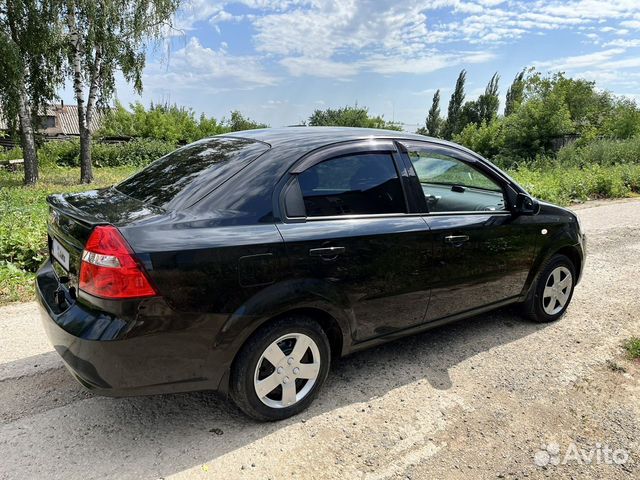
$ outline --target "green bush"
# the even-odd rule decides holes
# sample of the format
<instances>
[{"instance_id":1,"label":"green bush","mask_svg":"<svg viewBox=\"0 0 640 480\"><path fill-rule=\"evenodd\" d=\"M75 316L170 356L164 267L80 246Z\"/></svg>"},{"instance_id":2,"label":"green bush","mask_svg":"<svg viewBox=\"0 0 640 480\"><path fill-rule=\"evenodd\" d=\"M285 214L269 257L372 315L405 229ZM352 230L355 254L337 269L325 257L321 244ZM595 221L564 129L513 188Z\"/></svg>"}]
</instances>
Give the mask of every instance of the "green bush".
<instances>
[{"instance_id":1,"label":"green bush","mask_svg":"<svg viewBox=\"0 0 640 480\"><path fill-rule=\"evenodd\" d=\"M593 165L608 166L622 164L640 164L640 135L626 140L618 140L602 139L594 141L584 146L572 145L562 148L557 155L557 163L563 165L568 166L583 167Z\"/></svg>"},{"instance_id":2,"label":"green bush","mask_svg":"<svg viewBox=\"0 0 640 480\"><path fill-rule=\"evenodd\" d=\"M627 356L631 359L640 359L640 337L633 337L624 342L623 347L627 351Z\"/></svg>"},{"instance_id":3,"label":"green bush","mask_svg":"<svg viewBox=\"0 0 640 480\"><path fill-rule=\"evenodd\" d=\"M190 143L199 139L227 132L260 128L264 128L268 126L254 121L244 116L238 111L231 112L230 118L219 121L212 117L207 117L203 114L197 118L193 110L175 105L151 104L148 109L138 102L130 105L130 110L125 109L123 105L117 102L115 107L106 113L103 124L97 135L109 137L129 137L155 139L175 143Z\"/></svg>"},{"instance_id":4,"label":"green bush","mask_svg":"<svg viewBox=\"0 0 640 480\"><path fill-rule=\"evenodd\" d=\"M356 106L346 106L338 109L328 108L324 110L316 109L307 121L310 126L333 126L356 127L387 129L401 131L403 127L397 122L387 121L381 116L372 117L369 113L368 108L355 105Z\"/></svg>"},{"instance_id":5,"label":"green bush","mask_svg":"<svg viewBox=\"0 0 640 480\"><path fill-rule=\"evenodd\" d=\"M467 125L460 134L454 135L453 141L461 144L481 155L487 158L496 158L504 147L504 140L503 119L497 119L490 123L482 122L480 125L473 123ZM508 162L503 162L503 166L508 168L513 165Z\"/></svg>"},{"instance_id":6,"label":"green bush","mask_svg":"<svg viewBox=\"0 0 640 480\"><path fill-rule=\"evenodd\" d=\"M171 142L147 139L137 139L129 142L113 144L99 142L95 140L92 143L92 162L96 167L137 166L144 166L174 150L176 146ZM39 151L39 158L43 166L54 165L76 167L80 165L80 146L77 140L60 142L52 141L45 144Z\"/></svg>"},{"instance_id":7,"label":"green bush","mask_svg":"<svg viewBox=\"0 0 640 480\"><path fill-rule=\"evenodd\" d=\"M20 147L16 147L14 148L6 151L0 150L0 161L13 160L18 159L22 159L23 157L23 153L21 148Z\"/></svg>"},{"instance_id":8,"label":"green bush","mask_svg":"<svg viewBox=\"0 0 640 480\"><path fill-rule=\"evenodd\" d=\"M560 204L569 204L573 202L582 202L590 199L609 198L618 198L640 193L640 165L620 165L605 167L598 165L593 165L585 168L556 166L551 168L533 168L529 166L521 167L510 174L531 194L538 198Z\"/></svg>"},{"instance_id":9,"label":"green bush","mask_svg":"<svg viewBox=\"0 0 640 480\"><path fill-rule=\"evenodd\" d=\"M94 164L99 167L112 167L128 165L135 166L145 166L157 159L175 150L176 146L173 143L164 141L147 139L137 139L126 143L118 144L95 143L92 152L92 160Z\"/></svg>"},{"instance_id":10,"label":"green bush","mask_svg":"<svg viewBox=\"0 0 640 480\"><path fill-rule=\"evenodd\" d=\"M48 166L61 165L66 166L79 165L79 161L80 147L79 140L73 140L69 141L50 141L45 143L38 151L38 155L39 161L42 166Z\"/></svg>"}]
</instances>

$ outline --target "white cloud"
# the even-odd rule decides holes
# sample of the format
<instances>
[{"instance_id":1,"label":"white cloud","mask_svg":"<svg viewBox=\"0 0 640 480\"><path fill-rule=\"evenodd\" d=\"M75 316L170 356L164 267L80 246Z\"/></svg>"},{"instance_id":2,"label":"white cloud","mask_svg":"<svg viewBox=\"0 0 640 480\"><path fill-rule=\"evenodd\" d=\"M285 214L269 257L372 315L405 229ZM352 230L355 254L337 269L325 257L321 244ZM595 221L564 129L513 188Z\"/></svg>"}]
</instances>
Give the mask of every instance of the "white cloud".
<instances>
[{"instance_id":1,"label":"white cloud","mask_svg":"<svg viewBox=\"0 0 640 480\"><path fill-rule=\"evenodd\" d=\"M606 62L601 65L601 68L606 69L617 69L640 68L640 57L635 56L629 58L621 59L613 61Z\"/></svg>"},{"instance_id":2,"label":"white cloud","mask_svg":"<svg viewBox=\"0 0 640 480\"><path fill-rule=\"evenodd\" d=\"M603 45L606 47L614 47L633 48L640 47L640 39L615 39L615 40L608 42Z\"/></svg>"},{"instance_id":3,"label":"white cloud","mask_svg":"<svg viewBox=\"0 0 640 480\"><path fill-rule=\"evenodd\" d=\"M302 57L286 57L279 62L287 68L290 74L294 76L314 76L341 79L345 79L358 73L358 67L353 64L338 62L327 59L300 56Z\"/></svg>"},{"instance_id":4,"label":"white cloud","mask_svg":"<svg viewBox=\"0 0 640 480\"><path fill-rule=\"evenodd\" d=\"M256 51L285 68L293 76L311 75L320 77L349 78L362 71L373 71L381 74L408 73L422 74L466 62L486 62L495 57L493 51L499 45L530 35L562 29L581 31L594 43L604 43L611 48L628 48L635 43L633 38L626 43L618 42L606 36L629 34L629 29L640 28L640 0L624 0L407 0L400 2L392 0L189 0L179 17L186 31L199 22L206 21L220 32L219 23L245 21L251 23L253 43ZM590 67L594 62L607 60L616 53L605 51L539 63L549 69ZM212 50L206 54L209 62L222 63L226 72L234 73L238 64L229 54L221 57ZM484 46L482 52L468 53L456 49L454 42ZM252 13L234 16L227 7L240 3ZM239 57L244 61L249 61L250 69L256 70L256 58ZM450 10L447 20L435 12ZM599 31L604 38L600 38L594 30Z\"/></svg>"},{"instance_id":5,"label":"white cloud","mask_svg":"<svg viewBox=\"0 0 640 480\"><path fill-rule=\"evenodd\" d=\"M611 48L613 49L604 50L582 55L572 56L562 58L550 61L534 62L535 66L541 69L547 69L553 71L568 71L586 67L596 67L625 52L625 50L621 48Z\"/></svg>"},{"instance_id":6,"label":"white cloud","mask_svg":"<svg viewBox=\"0 0 640 480\"><path fill-rule=\"evenodd\" d=\"M267 72L261 63L261 59L257 56L237 56L229 55L224 46L217 50L204 47L197 38L191 37L185 47L173 53L167 65L153 64L146 72L147 77L146 82L153 86L178 85L184 88L201 88L207 91L213 91L217 92L232 89L243 89L274 85L278 82L278 78Z\"/></svg>"}]
</instances>

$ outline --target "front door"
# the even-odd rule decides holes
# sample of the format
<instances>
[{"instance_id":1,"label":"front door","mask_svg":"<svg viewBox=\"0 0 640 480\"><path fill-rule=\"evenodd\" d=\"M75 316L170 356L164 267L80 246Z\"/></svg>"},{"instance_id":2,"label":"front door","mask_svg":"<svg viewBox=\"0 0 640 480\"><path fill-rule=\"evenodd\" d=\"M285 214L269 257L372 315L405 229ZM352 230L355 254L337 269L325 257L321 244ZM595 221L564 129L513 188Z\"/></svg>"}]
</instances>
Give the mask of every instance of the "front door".
<instances>
[{"instance_id":1,"label":"front door","mask_svg":"<svg viewBox=\"0 0 640 480\"><path fill-rule=\"evenodd\" d=\"M432 248L426 223L419 213L408 213L402 182L393 152L362 152L330 158L313 165L296 175L295 181L304 202L304 218L278 225L285 242L290 268L294 277L307 279L335 303L340 303L351 314L355 340L362 341L423 323L429 299L427 267L431 262Z\"/></svg>"},{"instance_id":2,"label":"front door","mask_svg":"<svg viewBox=\"0 0 640 480\"><path fill-rule=\"evenodd\" d=\"M504 184L480 163L455 150L420 142L402 142L408 151L406 156L413 166L426 201L428 212L424 217L429 227L434 249L434 262L431 266L431 300L427 314L427 322L513 298L521 294L533 260L534 248L534 227L522 224L521 217L513 216L506 206Z\"/></svg>"}]
</instances>

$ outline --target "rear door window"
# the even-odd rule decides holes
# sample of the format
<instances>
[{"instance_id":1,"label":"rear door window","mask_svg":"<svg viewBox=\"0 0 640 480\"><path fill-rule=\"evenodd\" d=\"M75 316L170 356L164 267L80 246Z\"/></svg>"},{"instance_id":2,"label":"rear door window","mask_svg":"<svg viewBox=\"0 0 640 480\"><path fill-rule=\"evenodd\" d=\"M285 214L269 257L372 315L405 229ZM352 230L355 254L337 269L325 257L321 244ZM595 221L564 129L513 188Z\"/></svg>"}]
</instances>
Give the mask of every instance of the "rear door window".
<instances>
[{"instance_id":1,"label":"rear door window","mask_svg":"<svg viewBox=\"0 0 640 480\"><path fill-rule=\"evenodd\" d=\"M401 184L392 156L384 153L364 153L348 155L326 160L311 167L298 175L298 180L302 194L307 217L315 217L348 215L402 213L407 212Z\"/></svg>"},{"instance_id":2,"label":"rear door window","mask_svg":"<svg viewBox=\"0 0 640 480\"><path fill-rule=\"evenodd\" d=\"M269 148L267 144L244 139L219 137L202 140L183 147L157 160L141 171L116 186L117 190L144 203L169 209L192 204L243 168Z\"/></svg>"}]
</instances>

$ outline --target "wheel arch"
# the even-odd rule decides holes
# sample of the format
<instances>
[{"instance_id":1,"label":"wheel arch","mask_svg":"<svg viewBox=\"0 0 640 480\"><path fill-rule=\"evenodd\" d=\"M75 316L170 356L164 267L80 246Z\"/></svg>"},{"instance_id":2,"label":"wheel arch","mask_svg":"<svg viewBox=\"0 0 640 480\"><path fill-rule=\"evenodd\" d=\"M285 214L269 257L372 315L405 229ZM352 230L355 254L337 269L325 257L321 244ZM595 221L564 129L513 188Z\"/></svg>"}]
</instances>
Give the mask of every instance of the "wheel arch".
<instances>
[{"instance_id":1,"label":"wheel arch","mask_svg":"<svg viewBox=\"0 0 640 480\"><path fill-rule=\"evenodd\" d=\"M559 254L564 255L571 260L576 270L576 286L581 276L584 259L579 245L564 242L559 244L553 244L539 253L531 269L520 301L524 301L535 289L538 277L540 273L548 262L554 255Z\"/></svg>"},{"instance_id":2,"label":"wheel arch","mask_svg":"<svg viewBox=\"0 0 640 480\"><path fill-rule=\"evenodd\" d=\"M263 325L287 316L296 315L306 316L319 323L327 336L330 346L332 359L334 360L341 357L344 352L345 334L336 318L328 312L322 309L315 307L298 307L287 311L273 317L262 324Z\"/></svg>"},{"instance_id":3,"label":"wheel arch","mask_svg":"<svg viewBox=\"0 0 640 480\"><path fill-rule=\"evenodd\" d=\"M226 394L228 391L231 379L230 373L233 365L245 344L262 328L271 323L287 316L298 315L309 317L318 323L328 337L332 360L336 360L345 354L347 351L350 332L346 331L337 318L326 310L315 306L300 306L288 309L263 320L255 325L242 339L234 350L233 358L220 381L217 390Z\"/></svg>"},{"instance_id":4,"label":"wheel arch","mask_svg":"<svg viewBox=\"0 0 640 480\"><path fill-rule=\"evenodd\" d=\"M577 280L581 277L583 260L577 246L573 245L569 245L560 248L547 257L550 258L554 255L559 254L566 256L573 263L575 270Z\"/></svg>"}]
</instances>

